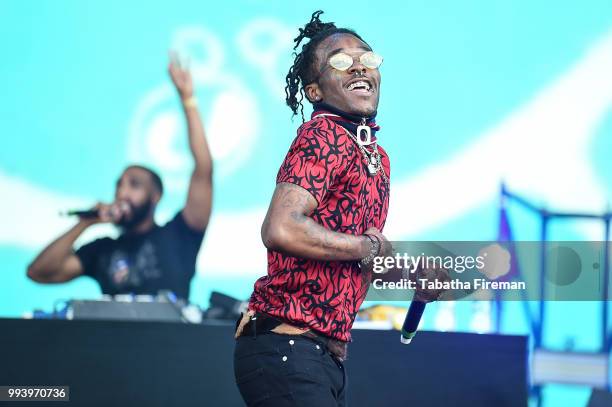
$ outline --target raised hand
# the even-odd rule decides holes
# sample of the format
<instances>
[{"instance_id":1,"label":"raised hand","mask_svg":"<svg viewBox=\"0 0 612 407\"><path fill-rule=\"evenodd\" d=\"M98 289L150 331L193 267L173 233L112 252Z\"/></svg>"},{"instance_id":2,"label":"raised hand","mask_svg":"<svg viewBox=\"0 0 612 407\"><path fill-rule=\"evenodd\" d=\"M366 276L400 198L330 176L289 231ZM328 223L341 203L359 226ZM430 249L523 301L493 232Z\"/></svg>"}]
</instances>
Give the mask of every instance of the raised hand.
<instances>
[{"instance_id":1,"label":"raised hand","mask_svg":"<svg viewBox=\"0 0 612 407\"><path fill-rule=\"evenodd\" d=\"M186 63L181 63L177 53L172 51L170 53L170 60L168 68L169 74L174 85L183 101L193 96L193 85L192 78Z\"/></svg>"}]
</instances>

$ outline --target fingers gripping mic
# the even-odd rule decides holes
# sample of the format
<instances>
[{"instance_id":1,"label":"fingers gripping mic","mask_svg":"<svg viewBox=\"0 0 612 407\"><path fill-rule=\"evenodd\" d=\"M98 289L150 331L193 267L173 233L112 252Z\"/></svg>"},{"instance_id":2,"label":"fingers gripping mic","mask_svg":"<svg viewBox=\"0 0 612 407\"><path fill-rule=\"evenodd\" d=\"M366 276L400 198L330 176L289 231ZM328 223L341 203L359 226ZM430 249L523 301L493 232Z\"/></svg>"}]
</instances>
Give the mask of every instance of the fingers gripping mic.
<instances>
[{"instance_id":1,"label":"fingers gripping mic","mask_svg":"<svg viewBox=\"0 0 612 407\"><path fill-rule=\"evenodd\" d=\"M402 327L400 341L404 344L409 344L414 336L416 335L417 329L422 316L425 309L426 303L422 301L413 300L411 303L407 313Z\"/></svg>"}]
</instances>

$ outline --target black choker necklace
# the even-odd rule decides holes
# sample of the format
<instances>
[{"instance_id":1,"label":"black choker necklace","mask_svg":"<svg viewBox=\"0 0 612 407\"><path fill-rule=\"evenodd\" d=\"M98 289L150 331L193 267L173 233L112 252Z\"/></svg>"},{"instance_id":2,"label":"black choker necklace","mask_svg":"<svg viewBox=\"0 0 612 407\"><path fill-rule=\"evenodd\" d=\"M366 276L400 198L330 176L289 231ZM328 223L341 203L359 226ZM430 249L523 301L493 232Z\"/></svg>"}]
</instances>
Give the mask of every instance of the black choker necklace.
<instances>
[{"instance_id":1,"label":"black choker necklace","mask_svg":"<svg viewBox=\"0 0 612 407\"><path fill-rule=\"evenodd\" d=\"M369 116L361 116L354 114L345 112L337 108L323 102L313 104L314 112L313 110L312 118L323 113L329 113L337 117L336 121L343 127L352 133L356 135L361 139L363 134L367 133L368 142L372 139L376 139L375 134L381 128L375 123L376 112ZM366 129L366 132L360 131Z\"/></svg>"},{"instance_id":2,"label":"black choker necklace","mask_svg":"<svg viewBox=\"0 0 612 407\"><path fill-rule=\"evenodd\" d=\"M314 111L324 111L335 114L349 121L359 124L363 121L364 117L366 120L366 124L369 125L375 122L377 111L368 116L364 116L345 112L324 102L321 102L313 104Z\"/></svg>"}]
</instances>

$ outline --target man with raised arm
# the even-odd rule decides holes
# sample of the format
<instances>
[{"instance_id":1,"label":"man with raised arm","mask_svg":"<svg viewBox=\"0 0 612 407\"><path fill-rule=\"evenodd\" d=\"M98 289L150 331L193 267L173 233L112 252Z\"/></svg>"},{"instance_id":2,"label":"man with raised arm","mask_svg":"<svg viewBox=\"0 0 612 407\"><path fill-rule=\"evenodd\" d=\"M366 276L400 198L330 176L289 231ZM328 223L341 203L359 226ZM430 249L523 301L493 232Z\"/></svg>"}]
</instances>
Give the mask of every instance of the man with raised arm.
<instances>
[{"instance_id":1,"label":"man with raised arm","mask_svg":"<svg viewBox=\"0 0 612 407\"><path fill-rule=\"evenodd\" d=\"M77 224L46 247L28 267L27 274L32 280L42 283L59 283L68 281L82 275L90 276L98 282L104 294L156 294L161 290L171 290L178 298L188 299L191 279L195 272L196 259L211 214L212 186L212 161L195 97L190 73L179 64L177 57L172 57L169 66L169 73L181 100L188 127L188 140L194 163L185 206L166 225L158 226L154 219L155 210L163 192L163 186L160 176L150 168L140 165L130 165L123 171L116 184L114 201L110 203L98 203L95 207L98 215L91 218L80 218ZM77 238L92 225L105 222L115 224L122 232L117 239L105 237L87 244L74 251L73 246Z\"/></svg>"}]
</instances>

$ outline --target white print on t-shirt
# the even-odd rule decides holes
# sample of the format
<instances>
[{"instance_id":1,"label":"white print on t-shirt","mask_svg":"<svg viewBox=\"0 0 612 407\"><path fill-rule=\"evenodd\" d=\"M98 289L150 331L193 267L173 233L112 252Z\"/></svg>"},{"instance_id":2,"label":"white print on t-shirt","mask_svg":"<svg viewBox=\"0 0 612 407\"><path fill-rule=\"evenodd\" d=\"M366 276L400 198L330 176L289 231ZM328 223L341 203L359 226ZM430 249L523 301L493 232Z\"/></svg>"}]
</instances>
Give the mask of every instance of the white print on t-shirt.
<instances>
[{"instance_id":1,"label":"white print on t-shirt","mask_svg":"<svg viewBox=\"0 0 612 407\"><path fill-rule=\"evenodd\" d=\"M161 272L153 244L147 239L138 249L135 254L130 255L123 250L116 250L112 252L110 259L108 273L111 281L115 284L117 288L138 287L142 285L145 280L156 279L161 277Z\"/></svg>"}]
</instances>

